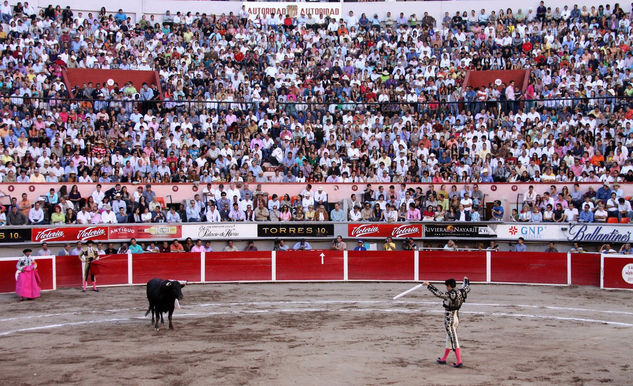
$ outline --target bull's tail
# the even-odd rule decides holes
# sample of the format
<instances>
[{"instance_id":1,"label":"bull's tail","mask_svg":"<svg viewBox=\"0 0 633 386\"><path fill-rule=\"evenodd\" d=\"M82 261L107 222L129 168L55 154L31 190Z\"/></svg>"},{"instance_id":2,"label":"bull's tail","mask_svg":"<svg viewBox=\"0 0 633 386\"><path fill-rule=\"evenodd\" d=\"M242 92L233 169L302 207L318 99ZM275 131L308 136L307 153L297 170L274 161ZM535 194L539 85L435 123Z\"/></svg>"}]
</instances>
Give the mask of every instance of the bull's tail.
<instances>
[{"instance_id":1,"label":"bull's tail","mask_svg":"<svg viewBox=\"0 0 633 386\"><path fill-rule=\"evenodd\" d=\"M148 308L148 309L145 314L146 317L152 310L153 312L153 307L150 305Z\"/></svg>"}]
</instances>

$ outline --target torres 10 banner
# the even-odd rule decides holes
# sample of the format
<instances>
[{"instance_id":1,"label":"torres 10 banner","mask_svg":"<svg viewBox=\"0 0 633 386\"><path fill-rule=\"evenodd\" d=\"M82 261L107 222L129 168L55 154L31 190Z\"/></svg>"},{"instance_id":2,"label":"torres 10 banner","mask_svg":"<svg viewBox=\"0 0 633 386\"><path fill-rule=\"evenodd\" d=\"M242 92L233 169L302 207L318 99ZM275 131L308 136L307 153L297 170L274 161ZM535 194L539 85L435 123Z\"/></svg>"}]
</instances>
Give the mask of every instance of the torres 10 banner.
<instances>
[{"instance_id":1,"label":"torres 10 banner","mask_svg":"<svg viewBox=\"0 0 633 386\"><path fill-rule=\"evenodd\" d=\"M380 223L378 224L348 224L348 231L349 237L358 238L386 237L399 238L404 238L408 237L417 238L421 238L423 233L423 224L400 224Z\"/></svg>"}]
</instances>

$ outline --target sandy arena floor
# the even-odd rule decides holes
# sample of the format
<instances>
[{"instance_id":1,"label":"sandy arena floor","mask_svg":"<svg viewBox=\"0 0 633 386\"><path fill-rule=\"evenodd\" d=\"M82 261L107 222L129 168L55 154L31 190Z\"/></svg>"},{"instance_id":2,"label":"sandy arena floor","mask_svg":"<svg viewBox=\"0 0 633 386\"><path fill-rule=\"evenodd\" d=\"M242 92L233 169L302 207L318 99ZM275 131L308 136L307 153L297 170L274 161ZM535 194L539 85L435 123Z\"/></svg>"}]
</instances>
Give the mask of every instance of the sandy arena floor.
<instances>
[{"instance_id":1,"label":"sandy arena floor","mask_svg":"<svg viewBox=\"0 0 633 386\"><path fill-rule=\"evenodd\" d=\"M150 326L150 318L143 318L147 305L144 286L103 288L100 293L82 293L77 288L44 293L41 299L19 303L15 295L0 295L0 379L4 385L23 384L133 384L208 385L259 384L263 385L468 384L595 384L599 383L630 384L632 378L631 339L633 335L633 292L608 292L594 288L473 285L469 300L462 309L459 330L465 367L461 369L437 365L434 360L442 353L445 342L440 301L423 288L395 301L391 297L411 287L412 283L328 283L290 284L224 284L192 285L185 287L182 308L174 314L175 331L162 328L157 334Z\"/></svg>"}]
</instances>

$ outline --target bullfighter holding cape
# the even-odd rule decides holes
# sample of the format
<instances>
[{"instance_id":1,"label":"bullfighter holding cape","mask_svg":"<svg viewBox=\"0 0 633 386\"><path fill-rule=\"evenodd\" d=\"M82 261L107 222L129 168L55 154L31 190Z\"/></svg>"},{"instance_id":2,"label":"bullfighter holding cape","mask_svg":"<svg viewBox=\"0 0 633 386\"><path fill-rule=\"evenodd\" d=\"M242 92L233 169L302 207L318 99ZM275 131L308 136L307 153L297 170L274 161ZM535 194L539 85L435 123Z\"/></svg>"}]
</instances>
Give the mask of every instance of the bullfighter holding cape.
<instances>
[{"instance_id":1,"label":"bullfighter holding cape","mask_svg":"<svg viewBox=\"0 0 633 386\"><path fill-rule=\"evenodd\" d=\"M88 280L90 279L92 283L92 288L94 292L99 292L96 286L96 277L100 263L98 262L99 258L98 249L93 247L93 242L89 240L86 247L81 251L79 258L82 262L82 291L85 292L87 287Z\"/></svg>"},{"instance_id":2,"label":"bullfighter holding cape","mask_svg":"<svg viewBox=\"0 0 633 386\"><path fill-rule=\"evenodd\" d=\"M16 267L17 268L16 275L16 292L21 301L25 299L32 299L40 297L40 286L39 288L40 278L37 269L37 264L31 256L32 250L27 248L23 250L23 256L19 258Z\"/></svg>"}]
</instances>

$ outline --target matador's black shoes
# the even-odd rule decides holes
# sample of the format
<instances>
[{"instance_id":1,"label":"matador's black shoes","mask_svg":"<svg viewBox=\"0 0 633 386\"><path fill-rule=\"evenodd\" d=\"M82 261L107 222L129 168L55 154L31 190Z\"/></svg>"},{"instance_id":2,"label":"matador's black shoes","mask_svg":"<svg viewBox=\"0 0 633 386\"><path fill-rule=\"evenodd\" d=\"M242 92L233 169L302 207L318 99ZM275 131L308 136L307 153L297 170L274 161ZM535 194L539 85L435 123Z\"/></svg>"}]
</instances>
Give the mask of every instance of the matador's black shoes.
<instances>
[{"instance_id":1,"label":"matador's black shoes","mask_svg":"<svg viewBox=\"0 0 633 386\"><path fill-rule=\"evenodd\" d=\"M447 363L446 360L441 360L443 359L439 358L435 361L439 364L442 364L443 365Z\"/></svg>"},{"instance_id":2,"label":"matador's black shoes","mask_svg":"<svg viewBox=\"0 0 633 386\"><path fill-rule=\"evenodd\" d=\"M461 363L453 363L453 367L456 368L461 368L463 367L463 363L459 362Z\"/></svg>"}]
</instances>

